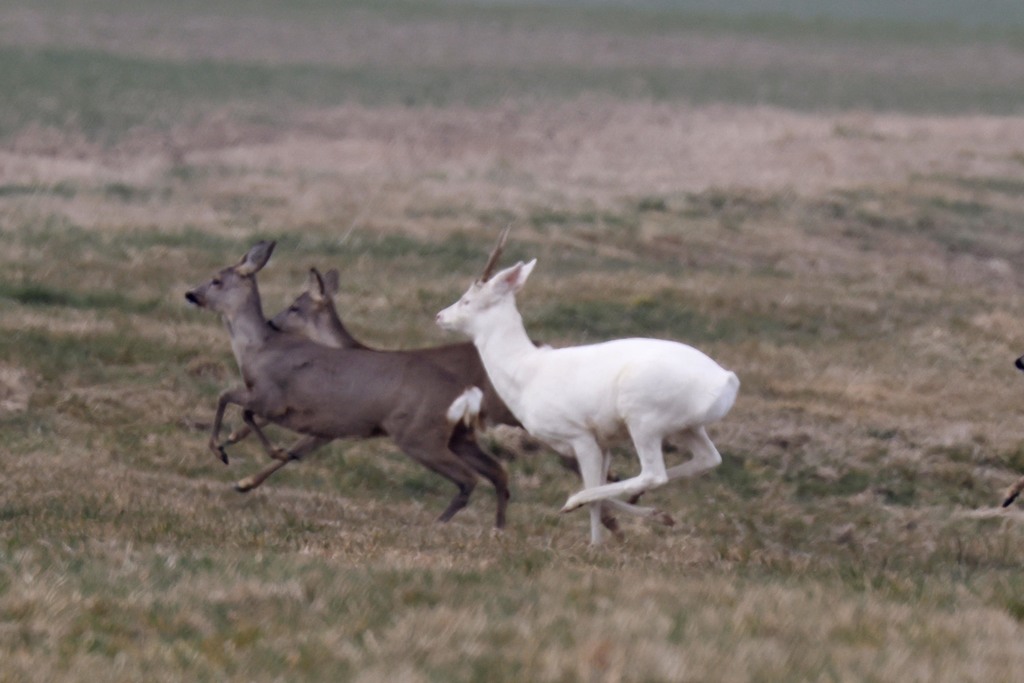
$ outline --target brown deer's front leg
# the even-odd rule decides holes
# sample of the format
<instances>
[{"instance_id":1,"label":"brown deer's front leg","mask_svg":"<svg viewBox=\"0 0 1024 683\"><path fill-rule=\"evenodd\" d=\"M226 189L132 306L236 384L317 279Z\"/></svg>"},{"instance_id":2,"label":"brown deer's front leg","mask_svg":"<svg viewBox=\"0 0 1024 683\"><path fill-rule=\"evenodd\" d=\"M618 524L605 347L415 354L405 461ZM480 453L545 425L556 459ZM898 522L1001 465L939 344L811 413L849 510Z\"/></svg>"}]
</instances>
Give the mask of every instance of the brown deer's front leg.
<instances>
[{"instance_id":1,"label":"brown deer's front leg","mask_svg":"<svg viewBox=\"0 0 1024 683\"><path fill-rule=\"evenodd\" d=\"M243 420L246 426L251 433L255 434L269 457L275 460L286 462L291 459L288 452L273 445L263 431L254 414L251 410L243 410ZM269 420L263 420L263 426L269 423ZM227 445L227 441L222 445Z\"/></svg>"},{"instance_id":2,"label":"brown deer's front leg","mask_svg":"<svg viewBox=\"0 0 1024 683\"><path fill-rule=\"evenodd\" d=\"M225 411L229 404L234 404L242 406L244 411L249 395L249 391L241 386L224 391L219 397L208 446L213 453L226 465L230 461L224 447L227 443L219 443L219 436Z\"/></svg>"},{"instance_id":3,"label":"brown deer's front leg","mask_svg":"<svg viewBox=\"0 0 1024 683\"><path fill-rule=\"evenodd\" d=\"M293 460L298 460L331 440L314 436L305 436L298 441L285 453L286 457L279 459L269 465L255 474L238 481L235 486L236 490L243 493L247 492L261 485L267 478Z\"/></svg>"}]
</instances>

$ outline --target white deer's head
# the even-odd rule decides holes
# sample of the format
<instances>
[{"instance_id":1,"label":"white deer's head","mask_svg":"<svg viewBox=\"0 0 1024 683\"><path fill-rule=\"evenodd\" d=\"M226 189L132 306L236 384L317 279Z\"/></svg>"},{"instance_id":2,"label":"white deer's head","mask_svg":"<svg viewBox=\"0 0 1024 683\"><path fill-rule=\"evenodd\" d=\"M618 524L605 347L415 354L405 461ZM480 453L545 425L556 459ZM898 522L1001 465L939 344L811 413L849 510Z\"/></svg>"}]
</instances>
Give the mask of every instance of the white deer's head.
<instances>
[{"instance_id":1,"label":"white deer's head","mask_svg":"<svg viewBox=\"0 0 1024 683\"><path fill-rule=\"evenodd\" d=\"M515 308L514 295L523 286L536 263L536 259L526 263L521 262L492 276L505 245L511 226L506 226L501 233L497 243L490 255L481 275L455 304L439 312L436 317L437 324L444 329L452 331L460 331L475 339L479 332L499 328L498 320L489 321L495 315L501 316L503 311L510 311L514 317L518 315Z\"/></svg>"},{"instance_id":2,"label":"white deer's head","mask_svg":"<svg viewBox=\"0 0 1024 683\"><path fill-rule=\"evenodd\" d=\"M491 318L494 314L507 315L506 311L515 309L514 295L522 288L536 264L536 258L526 263L520 262L499 272L488 279L482 279L475 281L457 302L437 314L436 320L438 325L446 330L462 332L472 337L476 336L477 332L491 327Z\"/></svg>"}]
</instances>

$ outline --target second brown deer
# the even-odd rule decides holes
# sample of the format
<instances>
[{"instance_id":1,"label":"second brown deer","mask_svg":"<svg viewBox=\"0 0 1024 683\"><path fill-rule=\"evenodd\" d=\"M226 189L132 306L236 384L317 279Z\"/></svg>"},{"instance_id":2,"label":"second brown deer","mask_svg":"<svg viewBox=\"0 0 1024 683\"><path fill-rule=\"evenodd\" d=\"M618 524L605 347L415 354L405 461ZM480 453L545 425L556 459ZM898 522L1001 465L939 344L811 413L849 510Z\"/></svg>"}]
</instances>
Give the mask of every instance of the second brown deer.
<instances>
[{"instance_id":1,"label":"second brown deer","mask_svg":"<svg viewBox=\"0 0 1024 683\"><path fill-rule=\"evenodd\" d=\"M276 462L251 478L238 483L240 491L253 488L286 463L299 458L335 438L365 438L386 435L410 458L453 482L459 489L438 520L447 521L466 505L480 475L492 482L497 496L496 527L504 527L509 494L505 468L476 444L472 427L465 422L478 415L482 392L429 362L360 348L344 349L326 347L304 337L274 329L264 317L255 275L267 264L275 243L259 242L236 265L222 269L213 278L185 293L187 301L218 313L225 322L244 385L221 393L208 446L226 463L227 456L219 436L226 406L237 403L243 410L243 419ZM288 452L274 447L260 428L258 417L304 435Z\"/></svg>"}]
</instances>

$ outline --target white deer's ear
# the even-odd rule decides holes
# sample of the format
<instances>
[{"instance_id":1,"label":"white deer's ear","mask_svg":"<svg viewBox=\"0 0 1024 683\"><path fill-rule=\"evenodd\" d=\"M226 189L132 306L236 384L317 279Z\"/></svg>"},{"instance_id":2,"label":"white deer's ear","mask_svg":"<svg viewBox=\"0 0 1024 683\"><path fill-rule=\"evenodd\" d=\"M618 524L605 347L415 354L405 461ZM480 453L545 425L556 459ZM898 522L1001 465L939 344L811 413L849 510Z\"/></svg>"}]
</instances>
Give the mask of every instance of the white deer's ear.
<instances>
[{"instance_id":1,"label":"white deer's ear","mask_svg":"<svg viewBox=\"0 0 1024 683\"><path fill-rule=\"evenodd\" d=\"M518 280L517 290L523 286L531 273L537 262L536 258L524 264L521 270L519 281Z\"/></svg>"},{"instance_id":2,"label":"white deer's ear","mask_svg":"<svg viewBox=\"0 0 1024 683\"><path fill-rule=\"evenodd\" d=\"M536 264L536 258L527 263L520 262L515 265L500 272L493 279L500 291L505 292L510 291L517 292L522 288Z\"/></svg>"},{"instance_id":3,"label":"white deer's ear","mask_svg":"<svg viewBox=\"0 0 1024 683\"><path fill-rule=\"evenodd\" d=\"M239 264L235 266L235 270L239 275L246 276L253 275L264 267L268 261L276 245L275 241L261 241L252 247Z\"/></svg>"}]
</instances>

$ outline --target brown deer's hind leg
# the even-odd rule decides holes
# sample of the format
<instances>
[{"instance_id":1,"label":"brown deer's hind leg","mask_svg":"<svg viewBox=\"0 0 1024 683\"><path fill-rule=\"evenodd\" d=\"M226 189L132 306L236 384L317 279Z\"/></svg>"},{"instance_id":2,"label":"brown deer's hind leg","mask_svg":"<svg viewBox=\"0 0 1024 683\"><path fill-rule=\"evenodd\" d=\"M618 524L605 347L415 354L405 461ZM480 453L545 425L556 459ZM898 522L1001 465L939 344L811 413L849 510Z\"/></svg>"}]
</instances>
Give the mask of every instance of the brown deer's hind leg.
<instances>
[{"instance_id":1,"label":"brown deer's hind leg","mask_svg":"<svg viewBox=\"0 0 1024 683\"><path fill-rule=\"evenodd\" d=\"M329 439L313 436L306 436L301 438L290 448L285 452L287 457L278 459L255 474L238 481L235 485L235 490L242 493L248 492L261 485L267 478L290 462L301 459L309 453L330 441Z\"/></svg>"},{"instance_id":2,"label":"brown deer's hind leg","mask_svg":"<svg viewBox=\"0 0 1024 683\"><path fill-rule=\"evenodd\" d=\"M447 522L460 510L467 505L477 482L477 477L473 470L448 450L444 443L432 438L424 439L422 434L413 433L406 438L396 436L394 440L396 444L408 457L434 472L454 483L459 489L439 518L438 522Z\"/></svg>"},{"instance_id":3,"label":"brown deer's hind leg","mask_svg":"<svg viewBox=\"0 0 1024 683\"><path fill-rule=\"evenodd\" d=\"M492 456L481 449L472 436L472 432L462 424L456 426L448 447L476 472L490 481L496 490L497 506L495 527L500 529L505 527L507 504L510 498L507 473L503 465Z\"/></svg>"}]
</instances>

